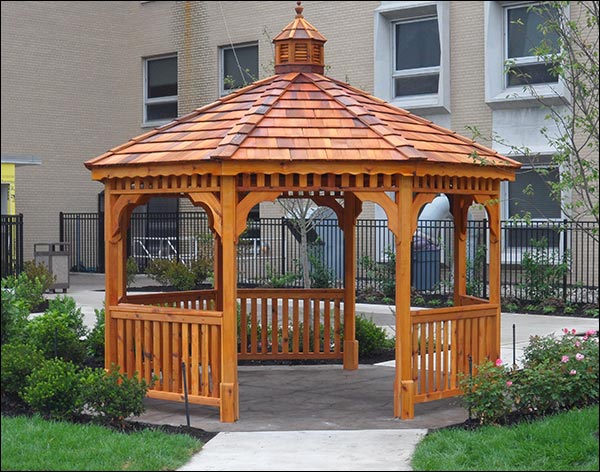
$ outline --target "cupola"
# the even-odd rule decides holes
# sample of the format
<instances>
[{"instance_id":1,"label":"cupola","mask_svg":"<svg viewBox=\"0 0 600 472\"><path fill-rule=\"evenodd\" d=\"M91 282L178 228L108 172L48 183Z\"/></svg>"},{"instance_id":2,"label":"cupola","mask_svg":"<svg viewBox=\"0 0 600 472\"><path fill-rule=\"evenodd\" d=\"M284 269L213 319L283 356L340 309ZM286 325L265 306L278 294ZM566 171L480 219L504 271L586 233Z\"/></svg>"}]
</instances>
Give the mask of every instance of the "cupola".
<instances>
[{"instance_id":1,"label":"cupola","mask_svg":"<svg viewBox=\"0 0 600 472\"><path fill-rule=\"evenodd\" d=\"M296 13L294 20L285 27L273 40L275 47L275 70L276 74L282 74L290 72L311 72L320 74L324 74L324 44L327 40L318 30L304 19L303 14L303 8L299 0L295 9Z\"/></svg>"}]
</instances>

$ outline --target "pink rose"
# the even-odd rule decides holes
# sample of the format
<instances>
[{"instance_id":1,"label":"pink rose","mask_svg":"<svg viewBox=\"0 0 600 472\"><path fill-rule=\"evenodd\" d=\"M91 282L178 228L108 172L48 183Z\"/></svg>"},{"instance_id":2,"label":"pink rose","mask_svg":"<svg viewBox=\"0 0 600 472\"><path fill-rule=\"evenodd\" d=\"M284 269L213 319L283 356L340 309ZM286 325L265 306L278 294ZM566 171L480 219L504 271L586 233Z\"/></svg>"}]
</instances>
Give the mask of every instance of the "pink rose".
<instances>
[{"instance_id":1,"label":"pink rose","mask_svg":"<svg viewBox=\"0 0 600 472\"><path fill-rule=\"evenodd\" d=\"M576 360L579 361L583 360L586 357L583 354L579 353L578 352L575 356Z\"/></svg>"},{"instance_id":2,"label":"pink rose","mask_svg":"<svg viewBox=\"0 0 600 472\"><path fill-rule=\"evenodd\" d=\"M574 375L576 375L577 371L575 369L571 369L573 370L570 370L569 374L573 376Z\"/></svg>"},{"instance_id":3,"label":"pink rose","mask_svg":"<svg viewBox=\"0 0 600 472\"><path fill-rule=\"evenodd\" d=\"M578 348L581 346L581 343L578 341L575 342L575 347Z\"/></svg>"},{"instance_id":4,"label":"pink rose","mask_svg":"<svg viewBox=\"0 0 600 472\"><path fill-rule=\"evenodd\" d=\"M586 335L584 335L582 339L584 340L582 341L587 341L589 337Z\"/></svg>"},{"instance_id":5,"label":"pink rose","mask_svg":"<svg viewBox=\"0 0 600 472\"><path fill-rule=\"evenodd\" d=\"M567 363L569 360L569 356L565 355L563 355L561 359L562 364L563 363Z\"/></svg>"},{"instance_id":6,"label":"pink rose","mask_svg":"<svg viewBox=\"0 0 600 472\"><path fill-rule=\"evenodd\" d=\"M512 381L507 381L506 384L507 387L511 387L513 383Z\"/></svg>"},{"instance_id":7,"label":"pink rose","mask_svg":"<svg viewBox=\"0 0 600 472\"><path fill-rule=\"evenodd\" d=\"M596 331L592 329L591 329L587 331L586 331L585 335L589 337L589 336L593 336L596 335Z\"/></svg>"},{"instance_id":8,"label":"pink rose","mask_svg":"<svg viewBox=\"0 0 600 472\"><path fill-rule=\"evenodd\" d=\"M564 334L568 334L569 332L568 328L563 328L563 330L562 330Z\"/></svg>"},{"instance_id":9,"label":"pink rose","mask_svg":"<svg viewBox=\"0 0 600 472\"><path fill-rule=\"evenodd\" d=\"M576 330L574 327L571 331L572 334L575 335L577 331Z\"/></svg>"},{"instance_id":10,"label":"pink rose","mask_svg":"<svg viewBox=\"0 0 600 472\"><path fill-rule=\"evenodd\" d=\"M497 367L501 367L503 365L503 361L499 358L497 360L496 358L495 364Z\"/></svg>"}]
</instances>

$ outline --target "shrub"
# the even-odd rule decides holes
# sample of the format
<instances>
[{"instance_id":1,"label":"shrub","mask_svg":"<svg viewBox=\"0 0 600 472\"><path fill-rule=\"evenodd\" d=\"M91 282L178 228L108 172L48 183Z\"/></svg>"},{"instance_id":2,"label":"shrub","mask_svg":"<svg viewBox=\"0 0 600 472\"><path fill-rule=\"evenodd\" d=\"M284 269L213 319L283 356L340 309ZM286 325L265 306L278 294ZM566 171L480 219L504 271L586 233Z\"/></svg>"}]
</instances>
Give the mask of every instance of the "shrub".
<instances>
[{"instance_id":1,"label":"shrub","mask_svg":"<svg viewBox=\"0 0 600 472\"><path fill-rule=\"evenodd\" d=\"M24 309L30 314L31 310L41 304L44 300L43 294L44 292L44 284L37 277L32 279L28 277L26 273L23 272L17 276L10 276L2 279L1 285L2 283L3 294L6 289L12 290L17 300L18 300L24 305Z\"/></svg>"},{"instance_id":2,"label":"shrub","mask_svg":"<svg viewBox=\"0 0 600 472\"><path fill-rule=\"evenodd\" d=\"M494 423L509 413L512 409L512 399L509 393L510 386L509 381L508 372L499 359L495 364L487 360L476 367L476 373L471 376L467 374L459 375L459 386L463 391L463 398L470 408L472 413L479 419L480 423L485 424Z\"/></svg>"},{"instance_id":3,"label":"shrub","mask_svg":"<svg viewBox=\"0 0 600 472\"><path fill-rule=\"evenodd\" d=\"M385 329L376 325L372 320L368 319L363 315L356 316L356 338L359 343L359 356L366 356L374 354L382 350L389 349L394 347L394 340L388 337Z\"/></svg>"},{"instance_id":4,"label":"shrub","mask_svg":"<svg viewBox=\"0 0 600 472\"><path fill-rule=\"evenodd\" d=\"M126 265L126 284L127 288L131 287L135 281L137 275L139 271L138 265L134 257L130 256L127 260Z\"/></svg>"},{"instance_id":5,"label":"shrub","mask_svg":"<svg viewBox=\"0 0 600 472\"><path fill-rule=\"evenodd\" d=\"M105 350L105 310L104 309L95 309L96 322L89 334L86 341L87 345L87 353L91 358L99 363L103 362Z\"/></svg>"},{"instance_id":6,"label":"shrub","mask_svg":"<svg viewBox=\"0 0 600 472\"><path fill-rule=\"evenodd\" d=\"M560 339L552 335L546 336L531 336L529 345L525 348L523 368L519 370L507 370L500 362L495 365L488 361L481 364L472 378L461 376L458 383L464 393L463 398L482 423L491 423L500 422L506 414L514 410L527 415L540 415L576 406L584 406L598 401L599 394L598 389L599 354L597 333L591 330L581 337L566 329Z\"/></svg>"},{"instance_id":7,"label":"shrub","mask_svg":"<svg viewBox=\"0 0 600 472\"><path fill-rule=\"evenodd\" d=\"M109 423L120 424L129 416L139 416L146 410L143 401L150 387L145 380L138 378L137 372L130 378L124 374L120 374L118 366L112 365L110 371L106 372L102 369L87 369L83 374L84 401L88 407L98 414L101 420Z\"/></svg>"},{"instance_id":8,"label":"shrub","mask_svg":"<svg viewBox=\"0 0 600 472\"><path fill-rule=\"evenodd\" d=\"M26 334L30 343L42 352L46 358L59 357L65 360L80 363L84 360L86 353L85 339L88 332L83 323L83 317L81 309L77 308L73 298L66 296L62 297L58 297L51 301L48 310L28 323L26 329Z\"/></svg>"},{"instance_id":9,"label":"shrub","mask_svg":"<svg viewBox=\"0 0 600 472\"><path fill-rule=\"evenodd\" d=\"M27 323L29 312L28 304L24 301L18 298L13 288L5 288L3 278L1 302L1 344L3 345L19 338L22 334Z\"/></svg>"},{"instance_id":10,"label":"shrub","mask_svg":"<svg viewBox=\"0 0 600 472\"><path fill-rule=\"evenodd\" d=\"M12 398L18 398L27 384L26 381L27 376L31 374L35 368L39 367L44 360L43 354L41 352L29 345L21 343L10 343L2 346L1 355L1 387L2 393Z\"/></svg>"},{"instance_id":11,"label":"shrub","mask_svg":"<svg viewBox=\"0 0 600 472\"><path fill-rule=\"evenodd\" d=\"M83 402L81 393L82 383L80 371L73 363L58 359L46 360L26 378L28 385L23 388L22 399L35 411L60 419L67 419L81 413L83 406Z\"/></svg>"},{"instance_id":12,"label":"shrub","mask_svg":"<svg viewBox=\"0 0 600 472\"><path fill-rule=\"evenodd\" d=\"M560 262L555 260L555 256L549 247L547 238L542 238L538 241L532 239L533 250L524 252L521 261L523 272L523 276L519 287L524 289L527 299L536 302L540 302L545 299L549 298L556 297L563 277L569 271L569 259L570 255L566 252Z\"/></svg>"},{"instance_id":13,"label":"shrub","mask_svg":"<svg viewBox=\"0 0 600 472\"><path fill-rule=\"evenodd\" d=\"M29 260L24 263L23 267L23 271L30 280L38 279L41 284L42 290L42 294L48 291L56 281L56 277L49 269L44 263L37 263L33 260Z\"/></svg>"},{"instance_id":14,"label":"shrub","mask_svg":"<svg viewBox=\"0 0 600 472\"><path fill-rule=\"evenodd\" d=\"M182 291L194 289L200 286L210 273L210 262L205 259L198 259L192 262L189 267L185 264L177 260L161 259L152 259L146 269L146 273L153 279L163 285L172 286L178 290Z\"/></svg>"}]
</instances>

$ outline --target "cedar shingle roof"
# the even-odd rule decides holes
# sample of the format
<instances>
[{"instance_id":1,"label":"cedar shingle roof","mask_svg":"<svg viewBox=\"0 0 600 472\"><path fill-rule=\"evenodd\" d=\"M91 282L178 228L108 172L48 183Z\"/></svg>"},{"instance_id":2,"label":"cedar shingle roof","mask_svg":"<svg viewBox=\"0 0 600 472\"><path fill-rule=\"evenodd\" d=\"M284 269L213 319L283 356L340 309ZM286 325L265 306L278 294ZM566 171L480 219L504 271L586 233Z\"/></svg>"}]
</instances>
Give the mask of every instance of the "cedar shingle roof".
<instances>
[{"instance_id":1,"label":"cedar shingle roof","mask_svg":"<svg viewBox=\"0 0 600 472\"><path fill-rule=\"evenodd\" d=\"M519 163L471 140L341 82L319 74L303 72L292 72L266 78L159 128L137 137L85 163L88 168L142 164L183 163L212 160L348 161L355 160L390 161L423 160L436 163L471 164L484 162L490 165L518 168Z\"/></svg>"}]
</instances>

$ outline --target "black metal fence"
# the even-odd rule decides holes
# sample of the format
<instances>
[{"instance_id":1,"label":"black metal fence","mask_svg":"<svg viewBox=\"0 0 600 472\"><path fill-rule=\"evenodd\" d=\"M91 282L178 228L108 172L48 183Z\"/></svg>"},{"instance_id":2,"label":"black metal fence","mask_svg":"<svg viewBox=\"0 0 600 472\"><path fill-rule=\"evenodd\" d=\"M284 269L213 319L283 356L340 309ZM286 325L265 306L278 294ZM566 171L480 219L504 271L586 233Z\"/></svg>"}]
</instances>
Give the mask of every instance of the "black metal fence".
<instances>
[{"instance_id":1,"label":"black metal fence","mask_svg":"<svg viewBox=\"0 0 600 472\"><path fill-rule=\"evenodd\" d=\"M501 274L502 296L526 299L555 297L570 302L596 303L598 299L598 242L593 223L553 222L533 222L526 224L504 221L502 225L502 263ZM336 219L320 220L307 234L308 244L304 253L300 234L293 221L285 218L265 218L250 222L238 245L238 281L241 286L303 286L302 260L309 260L311 282L313 286L341 287L343 283L344 239ZM142 273L150 260L156 258L177 258L187 263L199 257L212 257L213 241L206 214L202 212L181 212L177 213L133 213L128 234L128 254L134 257ZM445 220L419 221L418 229L413 239L411 281L415 290L424 294L449 295L453 289L453 222ZM395 265L394 240L385 220L359 219L357 223L357 289L362 298L387 296L393 298ZM103 272L104 252L103 215L96 213L60 213L61 241L72 242L71 267L73 271ZM489 292L488 226L486 221L470 221L467 230L467 292L485 298Z\"/></svg>"},{"instance_id":2,"label":"black metal fence","mask_svg":"<svg viewBox=\"0 0 600 472\"><path fill-rule=\"evenodd\" d=\"M1 277L5 277L11 275L18 275L23 269L23 214L17 215L1 215Z\"/></svg>"}]
</instances>

